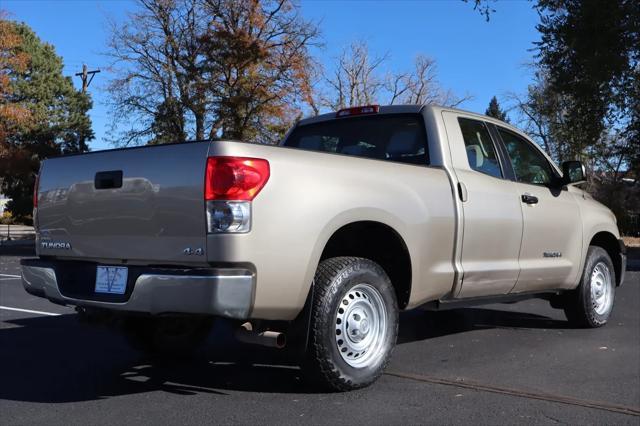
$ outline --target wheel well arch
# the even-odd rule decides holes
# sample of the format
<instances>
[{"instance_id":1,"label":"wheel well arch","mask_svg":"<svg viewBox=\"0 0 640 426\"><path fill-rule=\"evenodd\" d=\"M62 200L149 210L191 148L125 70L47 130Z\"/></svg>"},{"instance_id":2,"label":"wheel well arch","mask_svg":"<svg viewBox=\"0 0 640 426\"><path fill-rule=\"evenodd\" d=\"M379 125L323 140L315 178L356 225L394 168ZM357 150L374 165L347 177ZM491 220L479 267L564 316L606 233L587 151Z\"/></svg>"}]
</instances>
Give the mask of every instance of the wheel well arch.
<instances>
[{"instance_id":1,"label":"wheel well arch","mask_svg":"<svg viewBox=\"0 0 640 426\"><path fill-rule=\"evenodd\" d=\"M388 275L395 290L399 307L404 310L409 301L411 291L412 271L410 253L404 240L398 232L388 225L375 221L358 221L342 226L333 233L325 245L321 255L320 261L333 257L342 256L353 256L367 258L379 264Z\"/></svg>"},{"instance_id":2,"label":"wheel well arch","mask_svg":"<svg viewBox=\"0 0 640 426\"><path fill-rule=\"evenodd\" d=\"M616 277L616 283L618 286L621 284L622 270L621 248L618 239L611 233L606 231L602 231L595 234L591 239L589 246L597 246L603 248L609 255L613 263Z\"/></svg>"}]
</instances>

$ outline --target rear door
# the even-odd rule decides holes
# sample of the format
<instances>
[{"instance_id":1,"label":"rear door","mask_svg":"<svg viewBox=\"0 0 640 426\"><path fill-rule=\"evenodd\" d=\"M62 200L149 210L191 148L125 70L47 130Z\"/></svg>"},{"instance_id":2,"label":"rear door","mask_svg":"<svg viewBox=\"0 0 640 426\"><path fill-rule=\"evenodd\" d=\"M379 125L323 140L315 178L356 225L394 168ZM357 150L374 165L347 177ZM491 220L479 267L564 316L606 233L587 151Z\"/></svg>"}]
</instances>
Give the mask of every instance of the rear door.
<instances>
[{"instance_id":1,"label":"rear door","mask_svg":"<svg viewBox=\"0 0 640 426\"><path fill-rule=\"evenodd\" d=\"M522 214L519 200L514 195L516 183L508 179L506 168L498 154L498 147L485 122L474 117L452 112L443 112L444 119L451 152L454 171L459 181L458 195L462 198L463 218L463 230L461 260L463 275L461 289L455 296L460 298L502 294L508 293L516 283L519 272L518 258L522 233Z\"/></svg>"},{"instance_id":2,"label":"rear door","mask_svg":"<svg viewBox=\"0 0 640 426\"><path fill-rule=\"evenodd\" d=\"M521 204L524 226L519 261L521 271L513 292L524 292L569 287L577 280L580 264L582 241L582 223L578 206L573 194L558 186L555 180L558 176L550 162L537 146L516 133L497 125L497 130L511 162L516 178L515 196Z\"/></svg>"}]
</instances>

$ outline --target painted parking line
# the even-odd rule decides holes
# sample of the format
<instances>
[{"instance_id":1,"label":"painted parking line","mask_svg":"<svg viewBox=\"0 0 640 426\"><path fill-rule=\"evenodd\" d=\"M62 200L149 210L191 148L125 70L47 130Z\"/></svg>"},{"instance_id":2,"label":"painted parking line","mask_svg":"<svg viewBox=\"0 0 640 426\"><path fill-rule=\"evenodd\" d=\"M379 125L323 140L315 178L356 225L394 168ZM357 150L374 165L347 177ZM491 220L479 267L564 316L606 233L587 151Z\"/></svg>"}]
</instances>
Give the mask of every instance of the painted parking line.
<instances>
[{"instance_id":1,"label":"painted parking line","mask_svg":"<svg viewBox=\"0 0 640 426\"><path fill-rule=\"evenodd\" d=\"M5 306L0 306L0 309L19 312L36 314L40 315L53 316L59 316L62 314L56 313L47 312L32 310L24 309Z\"/></svg>"},{"instance_id":2,"label":"painted parking line","mask_svg":"<svg viewBox=\"0 0 640 426\"><path fill-rule=\"evenodd\" d=\"M21 275L4 274L1 274L0 272L0 277L15 278L21 278Z\"/></svg>"}]
</instances>

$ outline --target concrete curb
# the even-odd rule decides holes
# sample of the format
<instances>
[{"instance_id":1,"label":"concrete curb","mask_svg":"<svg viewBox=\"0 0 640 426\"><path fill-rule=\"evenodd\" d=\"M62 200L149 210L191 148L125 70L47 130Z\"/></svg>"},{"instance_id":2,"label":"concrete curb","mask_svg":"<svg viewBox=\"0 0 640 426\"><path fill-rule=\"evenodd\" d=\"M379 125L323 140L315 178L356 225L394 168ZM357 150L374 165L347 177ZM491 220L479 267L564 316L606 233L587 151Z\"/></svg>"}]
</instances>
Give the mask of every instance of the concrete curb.
<instances>
[{"instance_id":1,"label":"concrete curb","mask_svg":"<svg viewBox=\"0 0 640 426\"><path fill-rule=\"evenodd\" d=\"M4 240L0 241L0 247L11 247L34 246L35 244L35 239L14 239L10 240Z\"/></svg>"}]
</instances>

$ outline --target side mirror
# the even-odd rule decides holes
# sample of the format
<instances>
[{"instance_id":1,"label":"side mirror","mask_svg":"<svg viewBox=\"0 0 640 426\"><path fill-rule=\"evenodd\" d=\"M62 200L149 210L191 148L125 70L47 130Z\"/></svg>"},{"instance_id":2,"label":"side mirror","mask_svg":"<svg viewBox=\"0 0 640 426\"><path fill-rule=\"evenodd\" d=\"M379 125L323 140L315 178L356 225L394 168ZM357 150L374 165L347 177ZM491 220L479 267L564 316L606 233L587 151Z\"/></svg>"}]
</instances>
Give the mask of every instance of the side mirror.
<instances>
[{"instance_id":1,"label":"side mirror","mask_svg":"<svg viewBox=\"0 0 640 426\"><path fill-rule=\"evenodd\" d=\"M586 181L586 171L584 165L579 161L566 161L562 163L563 178L562 181L564 185L579 183Z\"/></svg>"}]
</instances>

